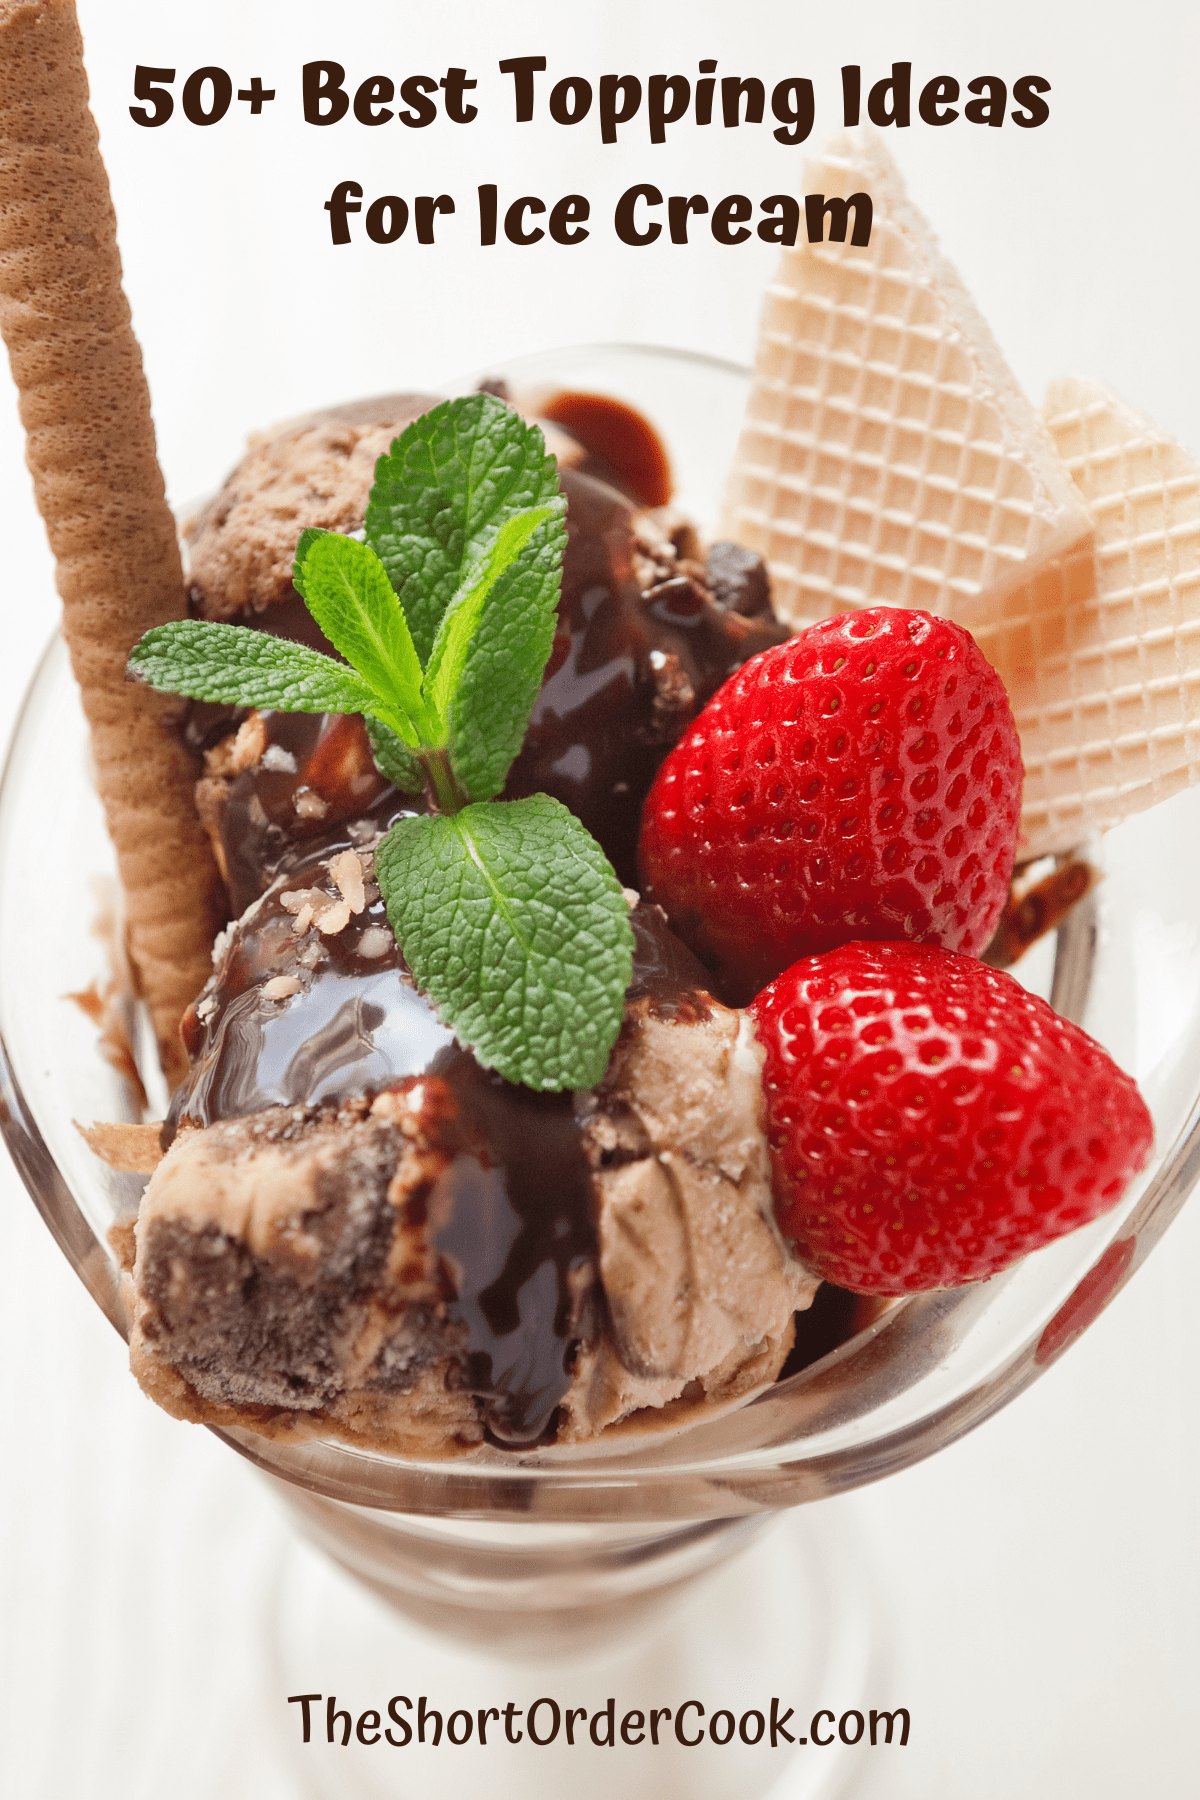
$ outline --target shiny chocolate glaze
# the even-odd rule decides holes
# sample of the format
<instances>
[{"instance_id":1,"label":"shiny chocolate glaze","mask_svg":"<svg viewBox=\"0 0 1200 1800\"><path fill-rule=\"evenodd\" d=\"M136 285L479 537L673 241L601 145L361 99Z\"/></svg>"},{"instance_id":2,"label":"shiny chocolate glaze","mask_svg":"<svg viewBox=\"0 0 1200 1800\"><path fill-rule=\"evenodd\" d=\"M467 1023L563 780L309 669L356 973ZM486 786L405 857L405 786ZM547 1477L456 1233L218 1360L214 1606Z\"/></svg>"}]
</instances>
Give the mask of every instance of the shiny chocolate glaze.
<instances>
[{"instance_id":1,"label":"shiny chocolate glaze","mask_svg":"<svg viewBox=\"0 0 1200 1800\"><path fill-rule=\"evenodd\" d=\"M461 1383L479 1402L489 1435L510 1446L552 1438L555 1410L569 1386L578 1344L597 1335L603 1303L595 1284L596 1248L589 1177L571 1095L540 1094L509 1084L455 1044L433 1058L428 1074L446 1088L454 1112L431 1135L453 1158L435 1182L425 1205L432 1247L451 1276L454 1290L444 1305L448 1323L465 1327Z\"/></svg>"},{"instance_id":2,"label":"shiny chocolate glaze","mask_svg":"<svg viewBox=\"0 0 1200 1800\"><path fill-rule=\"evenodd\" d=\"M607 396L562 390L541 405L541 416L564 428L586 451L582 471L629 493L637 502L650 507L661 507L670 500L673 488L671 471L665 448L653 426L637 410Z\"/></svg>"},{"instance_id":3,"label":"shiny chocolate glaze","mask_svg":"<svg viewBox=\"0 0 1200 1800\"><path fill-rule=\"evenodd\" d=\"M197 808L212 838L235 918L269 886L284 855L298 845L328 836L332 828L359 817L374 816L382 829L414 808L412 800L398 794L376 768L362 720L354 715L265 712L260 713L264 751L249 767L209 774L197 785ZM322 632L294 589L287 598L245 618L240 622L343 660ZM193 750L214 750L250 717L249 709L192 701L185 716L185 738Z\"/></svg>"},{"instance_id":4,"label":"shiny chocolate glaze","mask_svg":"<svg viewBox=\"0 0 1200 1800\"><path fill-rule=\"evenodd\" d=\"M285 894L317 887L332 897L337 893L324 868L329 858L354 846L349 835L327 836L316 849L291 856L285 873L230 930L213 979L185 1015L182 1030L192 1067L171 1100L165 1131L169 1138L183 1120L200 1125L253 1114L272 1106L334 1103L381 1089L399 1077L421 1074L452 1037L414 988L404 966L377 887L369 885L365 908L338 933L295 932L296 916L282 905ZM297 983L296 991L281 999L264 998L263 985L280 978Z\"/></svg>"},{"instance_id":5,"label":"shiny chocolate glaze","mask_svg":"<svg viewBox=\"0 0 1200 1800\"><path fill-rule=\"evenodd\" d=\"M321 631L295 588L291 587L285 597L264 608L244 611L234 622L270 635L295 641L340 661L345 661ZM250 709L213 702L190 701L185 712L183 730L185 741L192 750L199 752L212 748L247 717ZM203 613L193 605L193 616L204 617ZM288 715L307 718L313 715Z\"/></svg>"},{"instance_id":6,"label":"shiny chocolate glaze","mask_svg":"<svg viewBox=\"0 0 1200 1800\"><path fill-rule=\"evenodd\" d=\"M413 1097L415 1078L424 1078L422 1131L450 1160L423 1203L432 1247L453 1275L445 1319L465 1329L460 1381L477 1397L490 1435L511 1446L553 1436L555 1409L569 1385L577 1344L598 1330L592 1191L575 1096L532 1092L485 1070L458 1045L411 983L376 888L368 881L365 908L337 933L298 932L283 896L318 890L337 900L327 862L370 834L357 828L292 857L269 891L231 928L212 981L184 1020L192 1070L173 1100L164 1136L169 1140L179 1127L256 1114L274 1105L319 1107L405 1085ZM669 931L659 909L640 904L634 909L635 959L629 999L647 998L665 1017L697 1018L708 1008L703 967ZM269 999L262 990L282 977L295 991Z\"/></svg>"},{"instance_id":7,"label":"shiny chocolate glaze","mask_svg":"<svg viewBox=\"0 0 1200 1800\"><path fill-rule=\"evenodd\" d=\"M266 761L216 784L219 788L214 811L218 826L219 859L229 894L231 911L238 915L269 886L285 855L308 841L325 840L332 830L359 816L370 817L381 830L418 809L414 802L396 791L376 769L361 718L351 715L304 715L271 712L260 715L267 744ZM208 810L202 782L199 798L203 818Z\"/></svg>"},{"instance_id":8,"label":"shiny chocolate glaze","mask_svg":"<svg viewBox=\"0 0 1200 1800\"><path fill-rule=\"evenodd\" d=\"M568 536L556 637L522 750L510 769L505 792L511 798L544 791L566 804L598 839L623 882L636 882L636 848L643 802L662 758L718 687L751 655L788 636L773 617L750 619L717 606L698 572L673 576L642 591L633 562L639 551L636 515L621 494L589 477L563 469L560 482L568 500Z\"/></svg>"}]
</instances>

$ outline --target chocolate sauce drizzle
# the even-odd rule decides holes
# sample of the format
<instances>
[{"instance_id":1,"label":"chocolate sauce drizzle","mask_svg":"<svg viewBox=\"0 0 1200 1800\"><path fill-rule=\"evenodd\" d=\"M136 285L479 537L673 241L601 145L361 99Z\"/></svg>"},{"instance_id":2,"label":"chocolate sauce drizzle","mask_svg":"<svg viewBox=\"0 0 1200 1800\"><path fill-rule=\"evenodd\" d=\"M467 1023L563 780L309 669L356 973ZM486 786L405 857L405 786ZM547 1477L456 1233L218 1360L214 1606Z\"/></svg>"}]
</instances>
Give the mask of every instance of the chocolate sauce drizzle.
<instances>
[{"instance_id":1,"label":"chocolate sauce drizzle","mask_svg":"<svg viewBox=\"0 0 1200 1800\"><path fill-rule=\"evenodd\" d=\"M428 1203L432 1246L453 1272L455 1291L446 1308L449 1319L466 1327L462 1382L480 1404L489 1436L511 1448L553 1438L556 1409L570 1383L578 1342L595 1334L599 1299L594 1283L596 1248L589 1177L571 1095L532 1093L480 1068L474 1057L456 1045L435 1057L429 1070L451 1089L465 1143L435 1184Z\"/></svg>"}]
</instances>

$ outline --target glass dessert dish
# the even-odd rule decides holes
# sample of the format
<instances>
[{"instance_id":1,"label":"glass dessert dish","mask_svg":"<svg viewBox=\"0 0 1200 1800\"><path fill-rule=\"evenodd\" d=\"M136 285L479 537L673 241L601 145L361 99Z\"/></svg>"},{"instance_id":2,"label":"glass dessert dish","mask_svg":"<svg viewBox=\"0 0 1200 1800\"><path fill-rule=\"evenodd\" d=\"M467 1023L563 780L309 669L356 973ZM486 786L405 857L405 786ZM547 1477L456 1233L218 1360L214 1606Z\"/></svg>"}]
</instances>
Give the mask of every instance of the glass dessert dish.
<instances>
[{"instance_id":1,"label":"glass dessert dish","mask_svg":"<svg viewBox=\"0 0 1200 1800\"><path fill-rule=\"evenodd\" d=\"M1107 1305L1165 1230L1200 1174L1200 952L1193 899L1200 883L1200 793L1191 791L1115 829L1087 852L1105 878L1015 969L1023 981L1096 1037L1137 1080L1155 1120L1156 1153L1117 1210L978 1287L908 1297L883 1312L749 1404L672 1435L640 1429L637 1417L585 1447L516 1453L484 1448L452 1461L402 1460L324 1440L285 1444L233 1429L217 1434L277 1484L305 1533L345 1569L419 1624L509 1653L597 1645L736 1553L781 1509L842 1492L910 1465L972 1429L1029 1385ZM160 1116L167 1096L144 1068L151 1109L143 1116L133 1081L99 1053L95 1023L70 996L103 990L109 978L106 942L87 925L102 909L93 884L112 884L112 861L99 804L88 779L85 729L63 645L53 643L26 698L0 793L0 1070L3 1135L33 1199L84 1284L119 1332L129 1328L108 1232L135 1209L144 1178L113 1172L92 1155L75 1124ZM673 461L676 503L703 527L712 518L745 401L746 372L732 365L669 351L599 346L532 357L497 369L522 396L564 390L604 393L632 404L660 430ZM45 868L45 820L71 855L68 878ZM131 1009L132 1041L150 1042Z\"/></svg>"}]
</instances>

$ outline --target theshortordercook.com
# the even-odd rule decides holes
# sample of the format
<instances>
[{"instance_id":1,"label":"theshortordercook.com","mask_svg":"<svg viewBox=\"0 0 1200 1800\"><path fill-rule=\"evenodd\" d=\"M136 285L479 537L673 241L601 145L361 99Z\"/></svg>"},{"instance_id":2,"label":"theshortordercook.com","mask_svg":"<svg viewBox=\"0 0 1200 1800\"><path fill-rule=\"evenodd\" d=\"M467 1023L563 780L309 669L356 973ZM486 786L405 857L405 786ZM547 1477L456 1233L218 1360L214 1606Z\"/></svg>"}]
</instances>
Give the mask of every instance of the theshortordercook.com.
<instances>
[{"instance_id":1,"label":"theshortordercook.com","mask_svg":"<svg viewBox=\"0 0 1200 1800\"><path fill-rule=\"evenodd\" d=\"M296 1707L303 1743L322 1742L348 1747L352 1741L368 1746L384 1743L400 1749L411 1744L461 1746L475 1742L485 1747L529 1741L541 1747L561 1741L571 1746L613 1747L677 1743L686 1747L740 1743L751 1746L908 1744L911 1717L907 1708L834 1711L821 1707L806 1721L796 1718L795 1709L773 1696L762 1710L707 1709L699 1700L689 1699L674 1707L631 1708L620 1714L611 1696L599 1709L560 1705L553 1697L541 1696L523 1708L510 1701L502 1707L442 1709L431 1706L426 1696L392 1695L383 1711L372 1707L356 1713L329 1694L311 1693L288 1696L288 1705Z\"/></svg>"}]
</instances>

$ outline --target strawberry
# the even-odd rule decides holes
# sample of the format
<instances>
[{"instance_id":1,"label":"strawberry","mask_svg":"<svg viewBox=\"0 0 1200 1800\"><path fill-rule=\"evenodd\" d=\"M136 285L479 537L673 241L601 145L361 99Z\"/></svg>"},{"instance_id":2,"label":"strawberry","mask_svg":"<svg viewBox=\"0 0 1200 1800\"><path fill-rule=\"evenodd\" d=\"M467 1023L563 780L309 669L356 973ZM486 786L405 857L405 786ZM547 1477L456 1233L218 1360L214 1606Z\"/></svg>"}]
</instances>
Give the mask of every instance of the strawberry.
<instances>
[{"instance_id":1,"label":"strawberry","mask_svg":"<svg viewBox=\"0 0 1200 1800\"><path fill-rule=\"evenodd\" d=\"M732 999L743 1000L795 959L856 939L925 941L979 955L987 946L1008 893L1017 841L1023 774L1018 738L1004 686L964 629L926 613L882 607L826 620L752 659L722 687L665 760L645 804L639 855L645 896L664 907L673 928L712 966Z\"/></svg>"},{"instance_id":2,"label":"strawberry","mask_svg":"<svg viewBox=\"0 0 1200 1800\"><path fill-rule=\"evenodd\" d=\"M797 963L758 995L749 1008L766 1051L764 1079L777 1217L783 1234L812 1268L837 1285L862 1293L895 1294L980 1280L1112 1207L1150 1152L1153 1124L1136 1087L1098 1044L1007 975L970 958L923 946L859 942Z\"/></svg>"}]
</instances>

